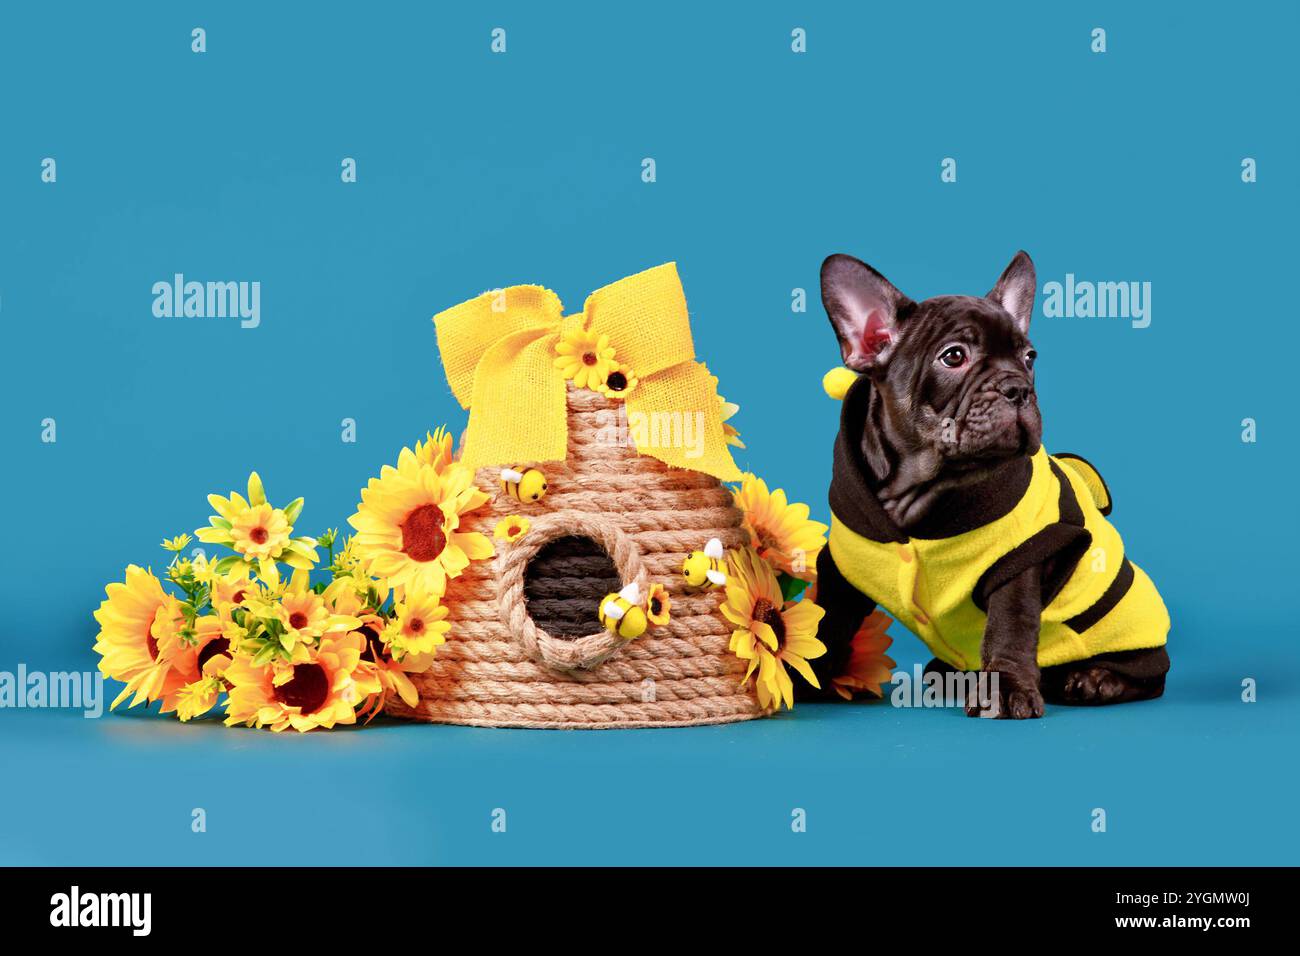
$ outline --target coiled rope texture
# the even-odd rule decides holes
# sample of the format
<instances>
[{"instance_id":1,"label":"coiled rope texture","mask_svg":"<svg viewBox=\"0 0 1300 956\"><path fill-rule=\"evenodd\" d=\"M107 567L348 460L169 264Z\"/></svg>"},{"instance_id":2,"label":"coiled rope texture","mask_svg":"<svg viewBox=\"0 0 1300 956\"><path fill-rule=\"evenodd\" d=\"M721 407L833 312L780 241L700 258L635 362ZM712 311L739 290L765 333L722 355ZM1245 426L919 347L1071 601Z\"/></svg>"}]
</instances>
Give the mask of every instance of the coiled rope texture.
<instances>
[{"instance_id":1,"label":"coiled rope texture","mask_svg":"<svg viewBox=\"0 0 1300 956\"><path fill-rule=\"evenodd\" d=\"M533 526L517 543L496 542L496 558L475 563L449 583L445 599L452 629L427 673L410 675L421 696L415 709L391 695L386 705L391 714L427 721L480 726L579 728L690 726L749 719L762 715L752 688L741 687L745 664L728 649L732 627L721 614L722 590L696 591L686 587L679 572L685 556L715 536L728 548L749 543L729 491L711 475L671 468L619 441L618 405L595 392L568 387L568 455L566 461L537 464L547 475L549 491L540 502L520 503L500 491L498 467L478 470L477 485L492 495L489 504L463 520L461 528L491 535L497 522L508 514L524 514ZM548 635L529 616L524 584L528 563L546 543L570 535L590 536L610 555L624 583L664 583L671 598L671 621L630 642L604 631L597 620L597 600L590 604L591 633L573 639ZM525 462L503 462L501 467L530 466Z\"/></svg>"}]
</instances>

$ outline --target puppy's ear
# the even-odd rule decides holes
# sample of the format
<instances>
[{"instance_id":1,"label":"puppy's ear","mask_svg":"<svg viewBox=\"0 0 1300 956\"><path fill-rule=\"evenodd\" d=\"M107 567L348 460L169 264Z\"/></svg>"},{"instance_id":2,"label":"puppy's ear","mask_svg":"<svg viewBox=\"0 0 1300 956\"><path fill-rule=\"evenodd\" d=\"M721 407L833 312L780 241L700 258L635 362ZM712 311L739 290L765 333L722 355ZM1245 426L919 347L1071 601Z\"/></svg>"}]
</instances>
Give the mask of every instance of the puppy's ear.
<instances>
[{"instance_id":1,"label":"puppy's ear","mask_svg":"<svg viewBox=\"0 0 1300 956\"><path fill-rule=\"evenodd\" d=\"M1036 273L1035 268L1028 254L1022 250L1017 253L996 284L986 297L1002 306L1014 319L1021 332L1027 334L1032 316L1036 285Z\"/></svg>"},{"instance_id":2,"label":"puppy's ear","mask_svg":"<svg viewBox=\"0 0 1300 956\"><path fill-rule=\"evenodd\" d=\"M881 364L898 340L900 319L913 305L911 301L870 266L851 256L836 253L825 260L821 269L821 286L823 303L839 340L844 364L855 371L864 372Z\"/></svg>"}]
</instances>

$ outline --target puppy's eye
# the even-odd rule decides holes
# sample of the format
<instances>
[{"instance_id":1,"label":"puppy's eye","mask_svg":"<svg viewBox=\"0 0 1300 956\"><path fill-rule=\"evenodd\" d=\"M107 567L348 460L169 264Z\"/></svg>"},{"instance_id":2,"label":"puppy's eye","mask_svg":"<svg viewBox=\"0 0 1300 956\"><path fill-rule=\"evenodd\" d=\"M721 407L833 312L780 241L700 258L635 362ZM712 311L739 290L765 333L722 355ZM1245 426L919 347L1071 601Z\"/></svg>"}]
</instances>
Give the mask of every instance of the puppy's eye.
<instances>
[{"instance_id":1,"label":"puppy's eye","mask_svg":"<svg viewBox=\"0 0 1300 956\"><path fill-rule=\"evenodd\" d=\"M1032 349L1027 351L1024 357L1024 363L1027 369L1028 370L1032 370L1038 353Z\"/></svg>"},{"instance_id":2,"label":"puppy's eye","mask_svg":"<svg viewBox=\"0 0 1300 956\"><path fill-rule=\"evenodd\" d=\"M958 345L951 345L942 350L938 357L939 362L947 368L954 369L962 367L968 360L966 349Z\"/></svg>"}]
</instances>

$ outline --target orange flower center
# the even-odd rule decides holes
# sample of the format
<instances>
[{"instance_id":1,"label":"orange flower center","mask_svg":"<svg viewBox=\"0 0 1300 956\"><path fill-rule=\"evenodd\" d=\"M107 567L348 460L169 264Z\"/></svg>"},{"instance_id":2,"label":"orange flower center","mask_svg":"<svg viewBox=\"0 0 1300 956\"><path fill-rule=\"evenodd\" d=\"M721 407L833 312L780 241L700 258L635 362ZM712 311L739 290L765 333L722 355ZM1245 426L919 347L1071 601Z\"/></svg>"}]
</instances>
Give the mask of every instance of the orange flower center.
<instances>
[{"instance_id":1,"label":"orange flower center","mask_svg":"<svg viewBox=\"0 0 1300 956\"><path fill-rule=\"evenodd\" d=\"M520 529L518 525L511 524L507 529L507 533L509 536L513 536L519 533Z\"/></svg>"},{"instance_id":2,"label":"orange flower center","mask_svg":"<svg viewBox=\"0 0 1300 956\"><path fill-rule=\"evenodd\" d=\"M767 529L760 525L752 525L753 533L756 540L756 549L761 557L765 557L768 551L774 549L780 540L779 536L772 533Z\"/></svg>"},{"instance_id":3,"label":"orange flower center","mask_svg":"<svg viewBox=\"0 0 1300 956\"><path fill-rule=\"evenodd\" d=\"M246 595L245 590L241 588L235 592L231 597L231 602L237 604L241 603L244 599Z\"/></svg>"},{"instance_id":4,"label":"orange flower center","mask_svg":"<svg viewBox=\"0 0 1300 956\"><path fill-rule=\"evenodd\" d=\"M302 714L311 714L320 708L326 701L328 694L328 680L324 668L315 663L294 664L293 677L285 683L274 688L274 699L284 706L300 708Z\"/></svg>"},{"instance_id":5,"label":"orange flower center","mask_svg":"<svg viewBox=\"0 0 1300 956\"><path fill-rule=\"evenodd\" d=\"M593 366L597 364L598 358L594 352L588 351L583 353L582 358L583 363L588 366Z\"/></svg>"},{"instance_id":6,"label":"orange flower center","mask_svg":"<svg viewBox=\"0 0 1300 956\"><path fill-rule=\"evenodd\" d=\"M304 628L308 623L308 617L304 612L298 611L291 614L289 620L290 626L296 630Z\"/></svg>"},{"instance_id":7,"label":"orange flower center","mask_svg":"<svg viewBox=\"0 0 1300 956\"><path fill-rule=\"evenodd\" d=\"M752 621L760 621L769 625L775 634L778 642L778 649L784 642L786 635L785 624L779 609L770 601L765 598L760 598L755 602L751 617Z\"/></svg>"},{"instance_id":8,"label":"orange flower center","mask_svg":"<svg viewBox=\"0 0 1300 956\"><path fill-rule=\"evenodd\" d=\"M251 529L249 536L254 543L260 545L266 543L269 537L267 530L263 527L259 526Z\"/></svg>"},{"instance_id":9,"label":"orange flower center","mask_svg":"<svg viewBox=\"0 0 1300 956\"><path fill-rule=\"evenodd\" d=\"M416 617L409 621L407 628L410 632L418 635L423 633L425 629L425 622L420 618Z\"/></svg>"},{"instance_id":10,"label":"orange flower center","mask_svg":"<svg viewBox=\"0 0 1300 956\"><path fill-rule=\"evenodd\" d=\"M435 560L443 551L446 545L446 535L443 529L444 515L440 508L433 504L425 504L410 512L399 526L402 534L402 551L413 560L423 562Z\"/></svg>"}]
</instances>

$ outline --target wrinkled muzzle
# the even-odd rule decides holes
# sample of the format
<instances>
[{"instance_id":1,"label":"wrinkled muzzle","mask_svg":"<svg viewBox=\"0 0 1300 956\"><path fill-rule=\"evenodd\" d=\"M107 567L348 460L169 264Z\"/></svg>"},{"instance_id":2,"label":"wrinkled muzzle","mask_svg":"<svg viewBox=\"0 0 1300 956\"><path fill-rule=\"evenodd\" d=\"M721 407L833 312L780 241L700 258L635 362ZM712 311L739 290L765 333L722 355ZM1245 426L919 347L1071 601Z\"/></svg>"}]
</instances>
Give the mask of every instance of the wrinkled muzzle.
<instances>
[{"instance_id":1,"label":"wrinkled muzzle","mask_svg":"<svg viewBox=\"0 0 1300 956\"><path fill-rule=\"evenodd\" d=\"M941 452L950 460L984 461L1035 453L1041 442L1041 418L1032 384L1022 375L1012 373L989 377L974 384L964 398L955 417L942 422L939 443Z\"/></svg>"}]
</instances>

